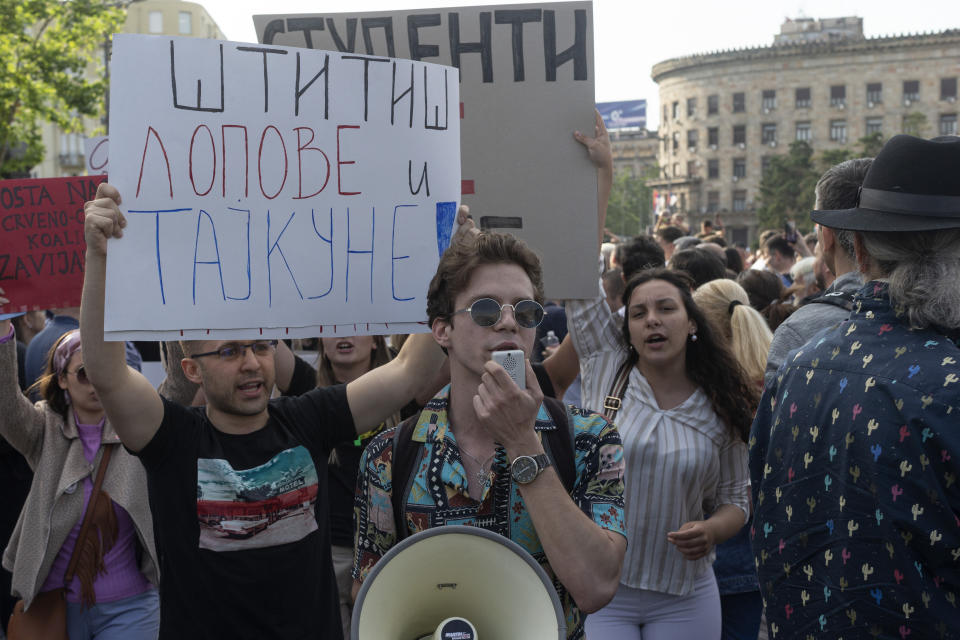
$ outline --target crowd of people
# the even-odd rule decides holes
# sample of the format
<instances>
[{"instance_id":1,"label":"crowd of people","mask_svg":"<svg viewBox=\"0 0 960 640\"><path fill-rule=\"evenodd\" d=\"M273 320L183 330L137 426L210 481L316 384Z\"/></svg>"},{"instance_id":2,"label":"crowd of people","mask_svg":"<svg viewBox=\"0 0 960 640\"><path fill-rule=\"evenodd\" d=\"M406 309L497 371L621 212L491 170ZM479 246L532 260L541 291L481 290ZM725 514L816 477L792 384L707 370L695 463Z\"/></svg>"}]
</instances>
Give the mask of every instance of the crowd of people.
<instances>
[{"instance_id":1,"label":"crowd of people","mask_svg":"<svg viewBox=\"0 0 960 640\"><path fill-rule=\"evenodd\" d=\"M598 178L596 295L585 300L545 301L539 256L515 236L476 229L465 206L458 213L459 228L427 289L429 334L323 338L313 363L279 340L196 340L161 344L167 377L158 390L139 371L140 357L133 345L103 340L107 240L122 239L125 220L116 188L104 183L85 208L86 265L81 308L0 320L0 452L5 483L2 623L14 640L39 624L64 624L71 640L207 638L350 638L353 601L378 562L404 537L453 523L482 527L519 543L553 580L570 640L757 639L763 618L770 638L960 638L960 436L951 415L960 405L960 139L895 137L872 159L849 160L829 169L816 184L815 232L804 236L792 225L762 232L754 251L728 243L719 217L692 232L682 215L662 216L648 235L602 243L613 170L609 138L598 115L593 135L573 134L594 163ZM519 388L490 353L522 349L527 385Z\"/></svg>"}]
</instances>

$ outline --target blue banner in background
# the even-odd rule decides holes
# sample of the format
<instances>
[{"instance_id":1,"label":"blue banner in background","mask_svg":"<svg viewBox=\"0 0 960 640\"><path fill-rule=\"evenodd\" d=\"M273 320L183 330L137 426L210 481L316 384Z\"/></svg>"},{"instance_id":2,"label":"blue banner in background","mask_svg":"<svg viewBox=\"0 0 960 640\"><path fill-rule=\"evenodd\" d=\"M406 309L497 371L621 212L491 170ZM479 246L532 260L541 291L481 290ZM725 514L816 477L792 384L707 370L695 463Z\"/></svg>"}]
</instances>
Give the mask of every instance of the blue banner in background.
<instances>
[{"instance_id":1,"label":"blue banner in background","mask_svg":"<svg viewBox=\"0 0 960 640\"><path fill-rule=\"evenodd\" d=\"M646 129L646 100L630 100L624 101L598 103L596 106L602 117L607 129L634 128Z\"/></svg>"}]
</instances>

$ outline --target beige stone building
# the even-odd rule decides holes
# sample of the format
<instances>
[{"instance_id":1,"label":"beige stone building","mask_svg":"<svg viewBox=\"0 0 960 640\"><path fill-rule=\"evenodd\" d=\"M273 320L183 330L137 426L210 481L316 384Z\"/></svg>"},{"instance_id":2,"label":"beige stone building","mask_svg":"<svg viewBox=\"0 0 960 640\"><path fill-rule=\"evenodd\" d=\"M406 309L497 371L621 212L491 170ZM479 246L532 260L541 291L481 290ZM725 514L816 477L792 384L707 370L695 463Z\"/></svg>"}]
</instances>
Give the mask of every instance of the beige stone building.
<instances>
[{"instance_id":1,"label":"beige stone building","mask_svg":"<svg viewBox=\"0 0 960 640\"><path fill-rule=\"evenodd\" d=\"M127 7L127 16L122 29L124 33L183 36L219 39L225 39L224 34L201 4L179 0L135 0ZM79 175L85 174L84 137L104 134L103 121L99 119L85 119L83 132L67 133L52 124L45 125L42 136L46 151L44 161L32 170L31 177L43 178Z\"/></svg>"},{"instance_id":2,"label":"beige stone building","mask_svg":"<svg viewBox=\"0 0 960 640\"><path fill-rule=\"evenodd\" d=\"M720 212L730 241L749 243L757 236L756 208L761 175L770 157L787 152L792 140L805 140L818 152L854 144L867 133L880 132L885 139L911 128L921 136L957 135L960 29L930 34L864 38L861 17L786 20L772 46L693 55L660 62L653 67L652 76L659 86L661 120L658 158L662 175L648 185L670 195L675 210L685 212L693 227Z\"/></svg>"},{"instance_id":3,"label":"beige stone building","mask_svg":"<svg viewBox=\"0 0 960 640\"><path fill-rule=\"evenodd\" d=\"M635 177L643 177L648 169L656 164L659 145L659 139L656 132L650 132L645 129L632 128L628 129L614 129L609 131L615 172L625 172Z\"/></svg>"}]
</instances>

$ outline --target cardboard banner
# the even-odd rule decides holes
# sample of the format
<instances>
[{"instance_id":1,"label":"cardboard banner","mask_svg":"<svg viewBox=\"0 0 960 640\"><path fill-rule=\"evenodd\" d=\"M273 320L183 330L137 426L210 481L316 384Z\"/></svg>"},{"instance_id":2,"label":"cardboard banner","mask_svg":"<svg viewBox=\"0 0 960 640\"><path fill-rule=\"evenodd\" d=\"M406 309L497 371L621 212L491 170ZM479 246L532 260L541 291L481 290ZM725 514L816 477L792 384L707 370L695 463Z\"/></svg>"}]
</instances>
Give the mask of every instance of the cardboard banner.
<instances>
[{"instance_id":1,"label":"cardboard banner","mask_svg":"<svg viewBox=\"0 0 960 640\"><path fill-rule=\"evenodd\" d=\"M591 135L594 129L593 23L591 1L374 12L253 16L259 41L268 46L284 45L341 51L353 55L399 57L450 65L460 69L463 198L480 226L510 232L523 239L542 257L546 295L555 298L587 298L596 295L597 185L595 170L583 148L571 137L575 129Z\"/></svg>"},{"instance_id":2,"label":"cardboard banner","mask_svg":"<svg viewBox=\"0 0 960 640\"><path fill-rule=\"evenodd\" d=\"M79 306L82 289L85 254L83 203L94 197L98 185L105 179L101 176L0 181L0 230L3 240L0 250L0 284L11 303L0 308L3 313Z\"/></svg>"},{"instance_id":3,"label":"cardboard banner","mask_svg":"<svg viewBox=\"0 0 960 640\"><path fill-rule=\"evenodd\" d=\"M109 243L105 326L110 339L151 339L177 337L298 337L334 333L393 333L426 319L426 289L452 233L460 192L458 70L436 64L340 53L186 38L115 35L111 71L110 182L119 188L128 222L123 239Z\"/></svg>"},{"instance_id":4,"label":"cardboard banner","mask_svg":"<svg viewBox=\"0 0 960 640\"><path fill-rule=\"evenodd\" d=\"M108 136L96 136L98 137L85 138L84 143L85 165L88 175L108 175L109 171L109 140Z\"/></svg>"}]
</instances>

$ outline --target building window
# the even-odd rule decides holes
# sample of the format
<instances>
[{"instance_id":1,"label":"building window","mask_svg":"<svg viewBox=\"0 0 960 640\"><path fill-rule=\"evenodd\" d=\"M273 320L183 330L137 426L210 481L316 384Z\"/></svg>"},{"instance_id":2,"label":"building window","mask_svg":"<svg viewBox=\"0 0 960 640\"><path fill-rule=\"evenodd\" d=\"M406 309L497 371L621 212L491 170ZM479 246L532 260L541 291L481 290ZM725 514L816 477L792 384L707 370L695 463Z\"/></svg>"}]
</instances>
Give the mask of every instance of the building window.
<instances>
[{"instance_id":1,"label":"building window","mask_svg":"<svg viewBox=\"0 0 960 640\"><path fill-rule=\"evenodd\" d=\"M776 108L776 90L762 90L762 107L765 113L766 113Z\"/></svg>"},{"instance_id":2,"label":"building window","mask_svg":"<svg viewBox=\"0 0 960 640\"><path fill-rule=\"evenodd\" d=\"M811 89L808 87L804 88L797 88L795 91L795 108L809 108L811 105Z\"/></svg>"},{"instance_id":3,"label":"building window","mask_svg":"<svg viewBox=\"0 0 960 640\"><path fill-rule=\"evenodd\" d=\"M707 129L708 133L708 144L711 149L716 149L719 143L719 127L710 127Z\"/></svg>"},{"instance_id":4,"label":"building window","mask_svg":"<svg viewBox=\"0 0 960 640\"><path fill-rule=\"evenodd\" d=\"M761 174L765 174L769 167L773 156L767 155L761 156Z\"/></svg>"},{"instance_id":5,"label":"building window","mask_svg":"<svg viewBox=\"0 0 960 640\"><path fill-rule=\"evenodd\" d=\"M719 96L715 94L708 96L707 111L707 115L716 115L719 110Z\"/></svg>"},{"instance_id":6,"label":"building window","mask_svg":"<svg viewBox=\"0 0 960 640\"><path fill-rule=\"evenodd\" d=\"M719 159L709 159L707 165L708 179L718 179L720 171L719 168Z\"/></svg>"},{"instance_id":7,"label":"building window","mask_svg":"<svg viewBox=\"0 0 960 640\"><path fill-rule=\"evenodd\" d=\"M810 142L812 138L811 122L796 122L796 134L795 136L796 140L801 141Z\"/></svg>"},{"instance_id":8,"label":"building window","mask_svg":"<svg viewBox=\"0 0 960 640\"><path fill-rule=\"evenodd\" d=\"M941 136L954 136L958 135L957 118L957 114L941 114L939 121L939 131Z\"/></svg>"},{"instance_id":9,"label":"building window","mask_svg":"<svg viewBox=\"0 0 960 640\"><path fill-rule=\"evenodd\" d=\"M680 167L679 163L673 163L672 169L673 171L673 177L675 178L680 177Z\"/></svg>"},{"instance_id":10,"label":"building window","mask_svg":"<svg viewBox=\"0 0 960 640\"><path fill-rule=\"evenodd\" d=\"M718 191L707 191L707 213L714 213L718 212L720 207L719 196L720 195Z\"/></svg>"},{"instance_id":11,"label":"building window","mask_svg":"<svg viewBox=\"0 0 960 640\"><path fill-rule=\"evenodd\" d=\"M841 107L845 106L845 85L832 85L830 88L830 106L837 107Z\"/></svg>"},{"instance_id":12,"label":"building window","mask_svg":"<svg viewBox=\"0 0 960 640\"><path fill-rule=\"evenodd\" d=\"M687 176L691 178L696 177L697 173L697 161L693 160L687 161Z\"/></svg>"},{"instance_id":13,"label":"building window","mask_svg":"<svg viewBox=\"0 0 960 640\"><path fill-rule=\"evenodd\" d=\"M161 11L150 11L148 18L148 27L149 33L163 33L163 15Z\"/></svg>"},{"instance_id":14,"label":"building window","mask_svg":"<svg viewBox=\"0 0 960 640\"><path fill-rule=\"evenodd\" d=\"M179 11L179 33L182 35L192 35L192 16L191 12Z\"/></svg>"},{"instance_id":15,"label":"building window","mask_svg":"<svg viewBox=\"0 0 960 640\"><path fill-rule=\"evenodd\" d=\"M663 123L665 124L668 120L668 107L665 103L663 106Z\"/></svg>"},{"instance_id":16,"label":"building window","mask_svg":"<svg viewBox=\"0 0 960 640\"><path fill-rule=\"evenodd\" d=\"M915 102L919 100L919 81L915 80L903 81L903 99L905 105L909 106L909 103Z\"/></svg>"},{"instance_id":17,"label":"building window","mask_svg":"<svg viewBox=\"0 0 960 640\"><path fill-rule=\"evenodd\" d=\"M746 190L734 190L732 196L732 207L733 211L741 212L746 210Z\"/></svg>"},{"instance_id":18,"label":"building window","mask_svg":"<svg viewBox=\"0 0 960 640\"><path fill-rule=\"evenodd\" d=\"M741 179L746 177L746 158L735 158L733 161L733 178Z\"/></svg>"},{"instance_id":19,"label":"building window","mask_svg":"<svg viewBox=\"0 0 960 640\"><path fill-rule=\"evenodd\" d=\"M673 119L675 120L679 119L680 112L679 111L679 101L673 101L671 105L671 111Z\"/></svg>"},{"instance_id":20,"label":"building window","mask_svg":"<svg viewBox=\"0 0 960 640\"><path fill-rule=\"evenodd\" d=\"M940 99L952 102L955 102L957 97L957 77L952 78L942 78L940 84Z\"/></svg>"},{"instance_id":21,"label":"building window","mask_svg":"<svg viewBox=\"0 0 960 640\"><path fill-rule=\"evenodd\" d=\"M695 116L696 112L696 106L697 100L694 96L694 98L688 98L686 102L686 106L687 116L691 118Z\"/></svg>"},{"instance_id":22,"label":"building window","mask_svg":"<svg viewBox=\"0 0 960 640\"><path fill-rule=\"evenodd\" d=\"M775 146L777 139L777 125L774 123L766 123L762 124L761 135L761 142L768 145Z\"/></svg>"},{"instance_id":23,"label":"building window","mask_svg":"<svg viewBox=\"0 0 960 640\"><path fill-rule=\"evenodd\" d=\"M866 135L880 134L882 131L883 117L867 117L865 125L865 131Z\"/></svg>"},{"instance_id":24,"label":"building window","mask_svg":"<svg viewBox=\"0 0 960 640\"><path fill-rule=\"evenodd\" d=\"M746 125L735 125L733 128L733 144L735 145L746 146Z\"/></svg>"},{"instance_id":25,"label":"building window","mask_svg":"<svg viewBox=\"0 0 960 640\"><path fill-rule=\"evenodd\" d=\"M836 142L845 143L847 139L847 128L845 120L830 120L830 140Z\"/></svg>"},{"instance_id":26,"label":"building window","mask_svg":"<svg viewBox=\"0 0 960 640\"><path fill-rule=\"evenodd\" d=\"M695 151L697 146L698 140L698 130L693 129L687 131L687 146L689 151Z\"/></svg>"},{"instance_id":27,"label":"building window","mask_svg":"<svg viewBox=\"0 0 960 640\"><path fill-rule=\"evenodd\" d=\"M675 151L679 149L680 141L680 133L676 131L672 133L672 149Z\"/></svg>"},{"instance_id":28,"label":"building window","mask_svg":"<svg viewBox=\"0 0 960 640\"><path fill-rule=\"evenodd\" d=\"M746 110L745 103L745 93L741 92L733 93L733 113L743 112Z\"/></svg>"},{"instance_id":29,"label":"building window","mask_svg":"<svg viewBox=\"0 0 960 640\"><path fill-rule=\"evenodd\" d=\"M866 86L866 94L867 106L871 107L874 105L882 103L882 83L868 83Z\"/></svg>"}]
</instances>

